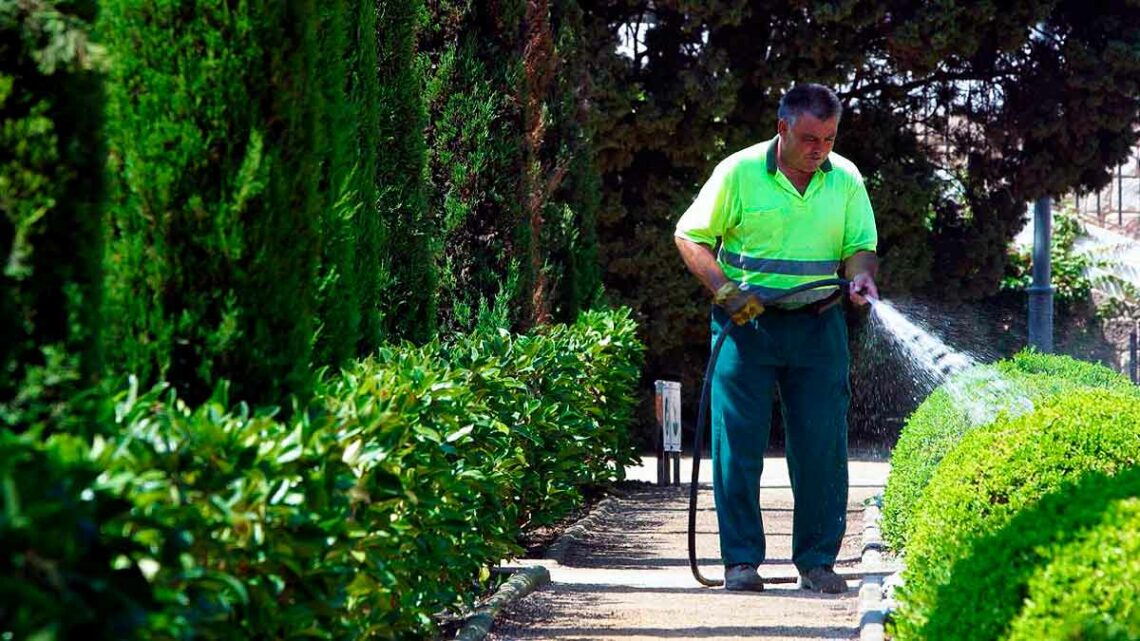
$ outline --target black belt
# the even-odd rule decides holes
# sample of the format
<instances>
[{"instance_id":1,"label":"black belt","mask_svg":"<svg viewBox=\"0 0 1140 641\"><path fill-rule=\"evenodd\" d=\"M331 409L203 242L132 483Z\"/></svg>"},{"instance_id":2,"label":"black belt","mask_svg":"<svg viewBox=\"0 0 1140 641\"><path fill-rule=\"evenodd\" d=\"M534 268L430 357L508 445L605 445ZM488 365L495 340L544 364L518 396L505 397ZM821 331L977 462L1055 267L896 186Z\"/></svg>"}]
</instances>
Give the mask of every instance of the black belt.
<instances>
[{"instance_id":1,"label":"black belt","mask_svg":"<svg viewBox=\"0 0 1140 641\"><path fill-rule=\"evenodd\" d=\"M796 308L783 308L775 306L767 306L764 312L780 315L789 314L819 315L839 302L842 296L842 290L837 290L825 298L819 300Z\"/></svg>"}]
</instances>

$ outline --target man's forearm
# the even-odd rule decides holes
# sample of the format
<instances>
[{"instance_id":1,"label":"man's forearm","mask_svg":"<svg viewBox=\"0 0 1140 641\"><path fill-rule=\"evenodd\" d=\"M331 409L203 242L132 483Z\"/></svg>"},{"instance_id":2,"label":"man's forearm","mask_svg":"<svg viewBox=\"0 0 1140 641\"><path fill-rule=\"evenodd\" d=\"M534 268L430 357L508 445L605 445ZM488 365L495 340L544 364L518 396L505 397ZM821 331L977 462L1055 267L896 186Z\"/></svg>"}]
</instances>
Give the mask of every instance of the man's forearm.
<instances>
[{"instance_id":1,"label":"man's forearm","mask_svg":"<svg viewBox=\"0 0 1140 641\"><path fill-rule=\"evenodd\" d=\"M844 262L844 278L851 279L860 274L866 274L874 278L876 277L878 268L878 257L874 252L866 251L860 251L849 257Z\"/></svg>"},{"instance_id":2,"label":"man's forearm","mask_svg":"<svg viewBox=\"0 0 1140 641\"><path fill-rule=\"evenodd\" d=\"M711 293L715 294L721 286L728 281L716 259L712 249L704 245L679 237L674 237L678 249L686 266L701 282Z\"/></svg>"}]
</instances>

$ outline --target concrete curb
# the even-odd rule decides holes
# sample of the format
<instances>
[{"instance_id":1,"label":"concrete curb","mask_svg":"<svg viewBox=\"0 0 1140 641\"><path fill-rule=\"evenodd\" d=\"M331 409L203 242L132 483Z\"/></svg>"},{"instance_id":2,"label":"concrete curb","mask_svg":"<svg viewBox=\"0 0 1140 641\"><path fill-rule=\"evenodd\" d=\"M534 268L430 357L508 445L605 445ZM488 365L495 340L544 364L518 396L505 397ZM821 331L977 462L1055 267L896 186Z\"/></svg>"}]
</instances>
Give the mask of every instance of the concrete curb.
<instances>
[{"instance_id":1,"label":"concrete curb","mask_svg":"<svg viewBox=\"0 0 1140 641\"><path fill-rule=\"evenodd\" d=\"M533 565L520 568L506 581L486 603L476 609L468 616L454 638L455 641L480 641L488 635L494 623L494 619L505 606L523 598L542 586L550 582L550 571L542 565ZM608 497L598 502L588 514L569 527L547 548L544 559L561 564L572 547L587 537L591 530L601 518L611 512L615 506L615 497Z\"/></svg>"},{"instance_id":2,"label":"concrete curb","mask_svg":"<svg viewBox=\"0 0 1140 641\"><path fill-rule=\"evenodd\" d=\"M550 581L550 574L546 567L539 565L520 568L504 583L488 601L466 618L463 625L454 637L455 641L477 641L482 639L490 632L495 617L506 605L524 597Z\"/></svg>"},{"instance_id":3,"label":"concrete curb","mask_svg":"<svg viewBox=\"0 0 1140 641\"><path fill-rule=\"evenodd\" d=\"M860 571L863 575L859 590L860 641L883 641L885 633L884 627L887 609L884 597L884 576L898 570L896 564L885 562L882 553L884 547L879 526L880 512L878 504L870 503L864 509L863 547L860 562Z\"/></svg>"},{"instance_id":4,"label":"concrete curb","mask_svg":"<svg viewBox=\"0 0 1140 641\"><path fill-rule=\"evenodd\" d=\"M569 551L573 546L587 537L591 531L597 529L596 527L601 518L613 511L616 506L616 499L612 497L606 497L597 503L591 511L584 517L576 522L568 528L548 547L544 558L562 564Z\"/></svg>"}]
</instances>

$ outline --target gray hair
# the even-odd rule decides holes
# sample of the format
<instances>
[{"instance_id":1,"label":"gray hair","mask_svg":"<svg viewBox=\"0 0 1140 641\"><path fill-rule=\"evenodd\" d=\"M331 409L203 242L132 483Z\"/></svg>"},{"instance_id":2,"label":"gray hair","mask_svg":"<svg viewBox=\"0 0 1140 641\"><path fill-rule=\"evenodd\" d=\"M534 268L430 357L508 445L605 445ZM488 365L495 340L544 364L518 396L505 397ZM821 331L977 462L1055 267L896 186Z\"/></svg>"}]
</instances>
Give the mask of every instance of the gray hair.
<instances>
[{"instance_id":1,"label":"gray hair","mask_svg":"<svg viewBox=\"0 0 1140 641\"><path fill-rule=\"evenodd\" d=\"M834 117L838 119L842 114L842 106L837 95L828 87L818 84L798 84L788 91L780 100L778 112L778 117L788 121L789 126L794 125L795 119L807 112L821 120L827 120Z\"/></svg>"}]
</instances>

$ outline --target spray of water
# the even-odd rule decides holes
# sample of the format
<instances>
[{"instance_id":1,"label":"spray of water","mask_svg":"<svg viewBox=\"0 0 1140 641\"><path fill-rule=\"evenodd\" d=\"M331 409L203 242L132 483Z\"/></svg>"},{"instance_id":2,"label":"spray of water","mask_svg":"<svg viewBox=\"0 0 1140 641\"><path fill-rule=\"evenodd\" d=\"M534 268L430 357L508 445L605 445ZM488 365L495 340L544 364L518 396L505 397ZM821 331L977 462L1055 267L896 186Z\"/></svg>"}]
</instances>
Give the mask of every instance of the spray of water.
<instances>
[{"instance_id":1,"label":"spray of water","mask_svg":"<svg viewBox=\"0 0 1140 641\"><path fill-rule=\"evenodd\" d=\"M953 349L920 323L910 320L891 304L872 298L872 321L901 353L915 382L928 392L942 385L975 426L990 422L1001 412L1017 414L1032 410L1032 403L994 368L981 366L979 360L973 356Z\"/></svg>"}]
</instances>

